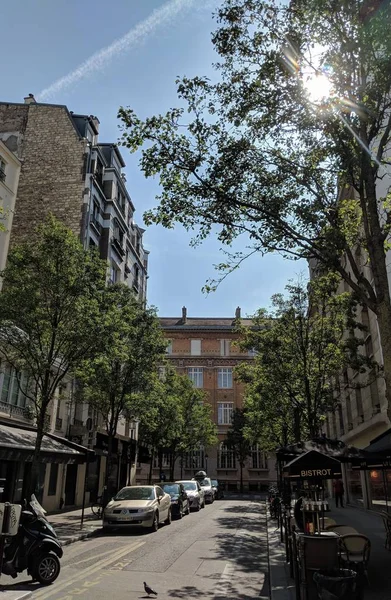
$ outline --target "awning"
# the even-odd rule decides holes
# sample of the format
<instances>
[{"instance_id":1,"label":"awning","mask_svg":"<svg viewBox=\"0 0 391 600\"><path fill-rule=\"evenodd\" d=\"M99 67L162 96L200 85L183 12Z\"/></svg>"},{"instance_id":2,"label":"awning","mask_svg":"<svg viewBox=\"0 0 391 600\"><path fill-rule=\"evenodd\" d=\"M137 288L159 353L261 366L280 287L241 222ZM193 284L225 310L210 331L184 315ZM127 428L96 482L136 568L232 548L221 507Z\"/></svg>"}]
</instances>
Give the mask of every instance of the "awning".
<instances>
[{"instance_id":1,"label":"awning","mask_svg":"<svg viewBox=\"0 0 391 600\"><path fill-rule=\"evenodd\" d=\"M283 468L283 475L289 478L315 480L313 479L329 479L341 477L341 465L340 461L314 450L311 450L299 456L287 464Z\"/></svg>"},{"instance_id":2,"label":"awning","mask_svg":"<svg viewBox=\"0 0 391 600\"><path fill-rule=\"evenodd\" d=\"M372 440L369 445L364 450L371 453L375 452L384 453L386 456L391 457L391 429L388 429L387 431L381 434Z\"/></svg>"},{"instance_id":3,"label":"awning","mask_svg":"<svg viewBox=\"0 0 391 600\"><path fill-rule=\"evenodd\" d=\"M0 423L0 459L9 460L31 462L33 458L37 432L35 428ZM42 441L40 458L40 462L46 463L50 462L59 463L84 463L94 456L94 452L84 447L52 434L45 433Z\"/></svg>"}]
</instances>

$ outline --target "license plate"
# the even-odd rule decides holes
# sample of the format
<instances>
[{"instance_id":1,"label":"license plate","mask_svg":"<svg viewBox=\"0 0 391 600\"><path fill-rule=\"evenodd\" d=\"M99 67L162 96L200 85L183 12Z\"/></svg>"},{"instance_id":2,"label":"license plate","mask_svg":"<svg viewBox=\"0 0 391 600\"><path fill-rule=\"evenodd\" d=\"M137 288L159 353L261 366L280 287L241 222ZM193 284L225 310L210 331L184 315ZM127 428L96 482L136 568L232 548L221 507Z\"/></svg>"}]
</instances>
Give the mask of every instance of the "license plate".
<instances>
[{"instance_id":1,"label":"license plate","mask_svg":"<svg viewBox=\"0 0 391 600\"><path fill-rule=\"evenodd\" d=\"M121 516L121 521L131 521L135 518L134 517L130 516Z\"/></svg>"}]
</instances>

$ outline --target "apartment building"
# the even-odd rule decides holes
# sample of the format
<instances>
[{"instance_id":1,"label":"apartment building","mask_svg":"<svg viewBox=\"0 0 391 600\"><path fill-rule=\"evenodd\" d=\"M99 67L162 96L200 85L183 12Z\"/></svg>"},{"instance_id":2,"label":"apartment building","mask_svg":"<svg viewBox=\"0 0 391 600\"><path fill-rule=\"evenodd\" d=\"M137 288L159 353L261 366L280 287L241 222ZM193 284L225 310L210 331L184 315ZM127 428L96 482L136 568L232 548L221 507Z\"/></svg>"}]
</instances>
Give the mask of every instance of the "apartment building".
<instances>
[{"instance_id":1,"label":"apartment building","mask_svg":"<svg viewBox=\"0 0 391 600\"><path fill-rule=\"evenodd\" d=\"M92 115L73 114L66 106L37 103L31 94L21 103L0 102L0 195L11 208L6 235L0 233L0 264L5 264L7 247L31 235L48 213L52 213L69 227L80 239L85 247L95 247L108 265L108 283L122 282L129 285L141 302L146 302L148 253L143 246L143 231L134 220L135 207L126 186L125 164L116 143L104 143L99 140L99 119ZM85 456L72 457L63 447L63 461L52 462L56 457L43 451L41 497L47 510L57 509L62 506L81 505L85 480L87 485L86 501L101 494L105 477L107 446L104 429L97 416L88 406L75 402L75 381L69 380L58 391L47 416L47 434L58 437L63 445L71 444L73 450L83 448L94 450L95 458L89 464L86 474ZM24 463L17 451L17 425L23 431L32 430L33 415L26 399L19 389L18 380L22 375L3 363L0 367L0 459L8 457L7 462L0 462L0 493L10 500L10 492L1 483L16 478L23 481ZM114 446L114 461L116 465L111 475L118 487L135 478L135 452L138 423L123 420L119 425ZM11 432L16 446L12 455L2 450L2 440L8 433L7 425L12 426ZM12 498L18 500L23 491L22 482L12 493ZM8 191L6 196L3 191L5 183Z\"/></svg>"},{"instance_id":2,"label":"apartment building","mask_svg":"<svg viewBox=\"0 0 391 600\"><path fill-rule=\"evenodd\" d=\"M15 154L11 151L0 140L0 272L5 268L8 251L16 198L19 180L21 163ZM0 289L1 291L2 282L0 278Z\"/></svg>"},{"instance_id":3,"label":"apartment building","mask_svg":"<svg viewBox=\"0 0 391 600\"><path fill-rule=\"evenodd\" d=\"M225 446L224 442L234 409L243 407L244 383L235 380L234 371L235 366L244 361L254 360L254 351L242 351L238 345L239 335L235 329L238 321L247 326L251 326L251 319L241 319L241 311L238 307L234 317L218 318L189 317L184 306L181 317L167 318L160 318L160 323L168 342L167 358L179 373L187 375L192 381L194 386L207 392L207 401L212 405L212 417L217 427L219 443L214 447L199 448L187 455L182 463L178 460L175 467L175 478L191 478L200 469L205 469L210 477L217 478L226 490L239 490L240 470L232 451ZM259 446L255 445L252 454L249 458L243 475L244 485L247 490L267 490L271 481L276 481L275 460L265 454ZM147 481L148 473L147 464L138 469L137 477L138 481ZM156 458L152 474L154 480L158 480L160 475ZM168 473L169 466L168 457L163 456L163 469Z\"/></svg>"},{"instance_id":4,"label":"apartment building","mask_svg":"<svg viewBox=\"0 0 391 600\"><path fill-rule=\"evenodd\" d=\"M99 249L100 256L108 261L108 277L111 282L123 282L131 286L141 301L146 299L148 253L143 247L143 230L134 221L135 208L127 188L123 169L125 165L116 143L102 143L99 139L99 119L91 115L73 114L66 106L38 103L30 94L23 104L0 102L0 141L22 161L17 200L15 207L10 244L30 235L50 211L79 236L85 247L93 246Z\"/></svg>"}]
</instances>

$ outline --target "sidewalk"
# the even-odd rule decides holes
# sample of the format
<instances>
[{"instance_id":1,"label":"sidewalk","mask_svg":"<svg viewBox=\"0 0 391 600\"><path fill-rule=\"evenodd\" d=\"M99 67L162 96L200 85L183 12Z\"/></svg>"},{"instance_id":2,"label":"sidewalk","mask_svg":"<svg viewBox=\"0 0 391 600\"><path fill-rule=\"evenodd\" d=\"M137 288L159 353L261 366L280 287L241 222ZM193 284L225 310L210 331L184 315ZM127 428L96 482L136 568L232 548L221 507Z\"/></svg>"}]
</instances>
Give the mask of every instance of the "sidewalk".
<instances>
[{"instance_id":1,"label":"sidewalk","mask_svg":"<svg viewBox=\"0 0 391 600\"><path fill-rule=\"evenodd\" d=\"M368 569L369 584L364 591L364 600L389 600L391 595L391 551L384 549L385 535L383 523L381 516L373 511L368 511L348 506L345 508L333 508L330 515L338 524L352 526L360 533L367 536L371 542L371 551Z\"/></svg>"},{"instance_id":2,"label":"sidewalk","mask_svg":"<svg viewBox=\"0 0 391 600\"><path fill-rule=\"evenodd\" d=\"M80 509L59 513L46 515L47 519L53 526L59 538L62 545L64 546L89 537L99 534L102 530L102 521L92 514L90 507L86 507L84 514L84 521L82 530L80 527L82 510Z\"/></svg>"},{"instance_id":3,"label":"sidewalk","mask_svg":"<svg viewBox=\"0 0 391 600\"><path fill-rule=\"evenodd\" d=\"M371 542L371 552L368 570L369 581L370 585L364 589L364 600L389 600L391 596L391 551L384 549L385 534L382 520L380 514L348 506L344 508L333 508L329 515L339 524L352 526L360 533L367 536ZM294 580L290 579L289 568L285 561L285 545L280 540L280 532L277 528L277 520L272 520L268 517L268 533L269 561L271 588L271 600L296 600Z\"/></svg>"}]
</instances>

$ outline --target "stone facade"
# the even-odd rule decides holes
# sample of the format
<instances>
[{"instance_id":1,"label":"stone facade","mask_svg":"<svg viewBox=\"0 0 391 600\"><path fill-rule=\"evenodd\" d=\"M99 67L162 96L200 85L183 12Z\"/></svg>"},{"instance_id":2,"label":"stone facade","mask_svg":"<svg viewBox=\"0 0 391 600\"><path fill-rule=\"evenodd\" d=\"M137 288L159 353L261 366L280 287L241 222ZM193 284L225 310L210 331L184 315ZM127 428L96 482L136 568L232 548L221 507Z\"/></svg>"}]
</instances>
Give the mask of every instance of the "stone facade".
<instances>
[{"instance_id":1,"label":"stone facade","mask_svg":"<svg viewBox=\"0 0 391 600\"><path fill-rule=\"evenodd\" d=\"M84 170L86 141L80 137L72 121L71 115L65 106L46 105L33 103L22 105L0 103L0 139L17 154L22 163L20 180L11 236L11 245L19 240L31 236L34 230L50 212L67 225L75 234L80 235L83 219L83 195L85 175Z\"/></svg>"},{"instance_id":2,"label":"stone facade","mask_svg":"<svg viewBox=\"0 0 391 600\"><path fill-rule=\"evenodd\" d=\"M224 440L230 425L230 414L236 408L242 408L245 391L244 384L234 379L234 368L240 363L253 360L253 353L241 350L238 345L239 335L235 330L237 319L241 316L238 308L235 318L188 318L185 307L181 318L161 318L160 322L169 343L167 358L180 374L187 374L193 381L194 385L207 393L207 400L212 407L212 418L217 427L219 443L214 447L205 448L196 451L182 461L178 460L175 467L175 478L191 479L197 470L205 469L210 477L218 479L224 488L230 490L239 490L240 475L239 464L224 450ZM246 490L266 491L271 482L276 482L275 457L266 456L261 448L254 447L254 452L248 459L243 475L244 486ZM149 465L142 465L138 470L137 478L138 482L147 482ZM153 480L159 480L159 469L155 462L152 474ZM168 477L168 465L163 460L163 470ZM250 326L252 320L242 319L242 324Z\"/></svg>"}]
</instances>

